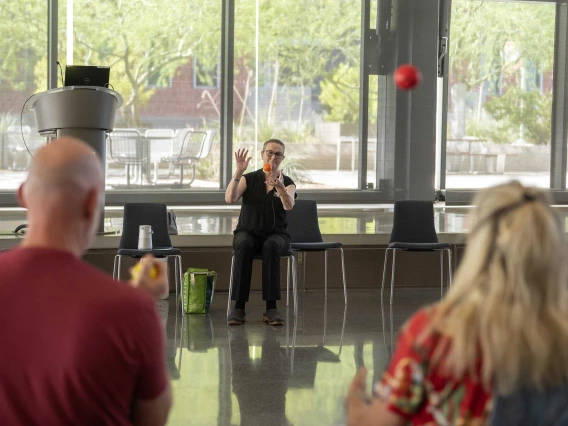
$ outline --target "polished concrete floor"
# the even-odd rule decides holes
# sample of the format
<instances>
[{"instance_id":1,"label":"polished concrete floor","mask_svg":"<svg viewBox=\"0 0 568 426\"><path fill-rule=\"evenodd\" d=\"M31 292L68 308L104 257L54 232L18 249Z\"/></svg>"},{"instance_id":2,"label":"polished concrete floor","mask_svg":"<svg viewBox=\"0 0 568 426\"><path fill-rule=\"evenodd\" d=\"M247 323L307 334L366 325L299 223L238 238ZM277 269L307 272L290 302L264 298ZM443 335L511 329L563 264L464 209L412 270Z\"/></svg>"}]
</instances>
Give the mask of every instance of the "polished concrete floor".
<instances>
[{"instance_id":1,"label":"polished concrete floor","mask_svg":"<svg viewBox=\"0 0 568 426\"><path fill-rule=\"evenodd\" d=\"M343 401L349 384L358 368L364 365L369 369L369 378L377 378L387 365L392 351L391 325L394 331L420 307L440 299L439 289L400 289L395 292L391 323L388 298L385 292L385 311L384 334L379 290L349 290L349 303L346 310L342 291L330 291L326 299L323 291L300 293L298 315L294 321L292 305L287 310L284 301L277 307L288 317L284 327L271 327L262 323L264 308L260 293L252 293L247 308L247 320L242 327L226 326L226 311L227 293L217 293L209 313L202 315L182 315L176 308L174 297L157 303L166 331L166 359L174 392L174 403L168 425L341 425L345 424Z\"/></svg>"}]
</instances>

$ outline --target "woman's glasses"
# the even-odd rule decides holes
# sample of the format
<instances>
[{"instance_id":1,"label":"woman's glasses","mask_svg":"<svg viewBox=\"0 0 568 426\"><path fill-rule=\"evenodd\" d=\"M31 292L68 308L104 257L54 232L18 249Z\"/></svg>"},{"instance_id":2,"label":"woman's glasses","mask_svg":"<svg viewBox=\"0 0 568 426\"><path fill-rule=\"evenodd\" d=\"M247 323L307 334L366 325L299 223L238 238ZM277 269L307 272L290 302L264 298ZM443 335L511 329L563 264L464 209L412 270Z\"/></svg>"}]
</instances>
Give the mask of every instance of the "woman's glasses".
<instances>
[{"instance_id":1,"label":"woman's glasses","mask_svg":"<svg viewBox=\"0 0 568 426\"><path fill-rule=\"evenodd\" d=\"M274 155L276 159L280 160L284 158L284 154L281 152L275 152L271 150L265 150L264 153L270 158Z\"/></svg>"}]
</instances>

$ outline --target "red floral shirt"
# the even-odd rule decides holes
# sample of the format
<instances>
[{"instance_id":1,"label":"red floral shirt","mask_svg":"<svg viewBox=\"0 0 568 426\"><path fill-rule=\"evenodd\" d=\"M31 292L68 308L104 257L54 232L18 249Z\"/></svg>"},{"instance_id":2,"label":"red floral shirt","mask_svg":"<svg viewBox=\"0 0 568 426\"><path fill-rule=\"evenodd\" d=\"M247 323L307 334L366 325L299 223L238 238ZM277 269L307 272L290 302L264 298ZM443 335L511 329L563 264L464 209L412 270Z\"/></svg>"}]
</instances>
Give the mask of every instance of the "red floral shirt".
<instances>
[{"instance_id":1,"label":"red floral shirt","mask_svg":"<svg viewBox=\"0 0 568 426\"><path fill-rule=\"evenodd\" d=\"M440 341L439 336L432 336L419 342L419 337L430 322L433 310L429 307L421 310L408 321L401 331L395 354L381 381L375 384L374 394L387 402L388 409L406 418L413 425L442 426L450 425L463 426L481 426L486 424L492 403L491 393L486 390L480 382L468 376L461 379L454 378L442 373L439 368L430 365L430 360Z\"/></svg>"}]
</instances>

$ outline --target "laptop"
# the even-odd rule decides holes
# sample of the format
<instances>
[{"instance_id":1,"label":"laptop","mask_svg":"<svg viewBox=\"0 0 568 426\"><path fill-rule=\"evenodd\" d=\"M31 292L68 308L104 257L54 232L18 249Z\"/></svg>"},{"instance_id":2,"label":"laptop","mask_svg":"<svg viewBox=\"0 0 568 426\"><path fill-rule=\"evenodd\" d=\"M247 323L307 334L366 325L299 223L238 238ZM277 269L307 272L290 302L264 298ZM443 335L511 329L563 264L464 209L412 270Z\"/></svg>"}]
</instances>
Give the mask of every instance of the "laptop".
<instances>
[{"instance_id":1,"label":"laptop","mask_svg":"<svg viewBox=\"0 0 568 426\"><path fill-rule=\"evenodd\" d=\"M71 66L66 66L64 86L93 86L108 87L109 81L110 68L101 66Z\"/></svg>"}]
</instances>

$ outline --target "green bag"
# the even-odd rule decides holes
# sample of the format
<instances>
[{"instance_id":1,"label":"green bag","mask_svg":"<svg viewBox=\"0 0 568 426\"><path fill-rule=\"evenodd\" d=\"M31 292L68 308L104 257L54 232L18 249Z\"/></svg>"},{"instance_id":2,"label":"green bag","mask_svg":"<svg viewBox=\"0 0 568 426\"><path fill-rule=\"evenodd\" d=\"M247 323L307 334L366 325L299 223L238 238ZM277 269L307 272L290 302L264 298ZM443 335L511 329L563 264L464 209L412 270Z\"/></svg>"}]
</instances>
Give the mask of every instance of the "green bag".
<instances>
[{"instance_id":1,"label":"green bag","mask_svg":"<svg viewBox=\"0 0 568 426\"><path fill-rule=\"evenodd\" d=\"M182 298L183 312L193 314L203 314L207 312L213 299L214 290L217 276L216 272L201 268L188 268L187 272L183 275Z\"/></svg>"}]
</instances>

